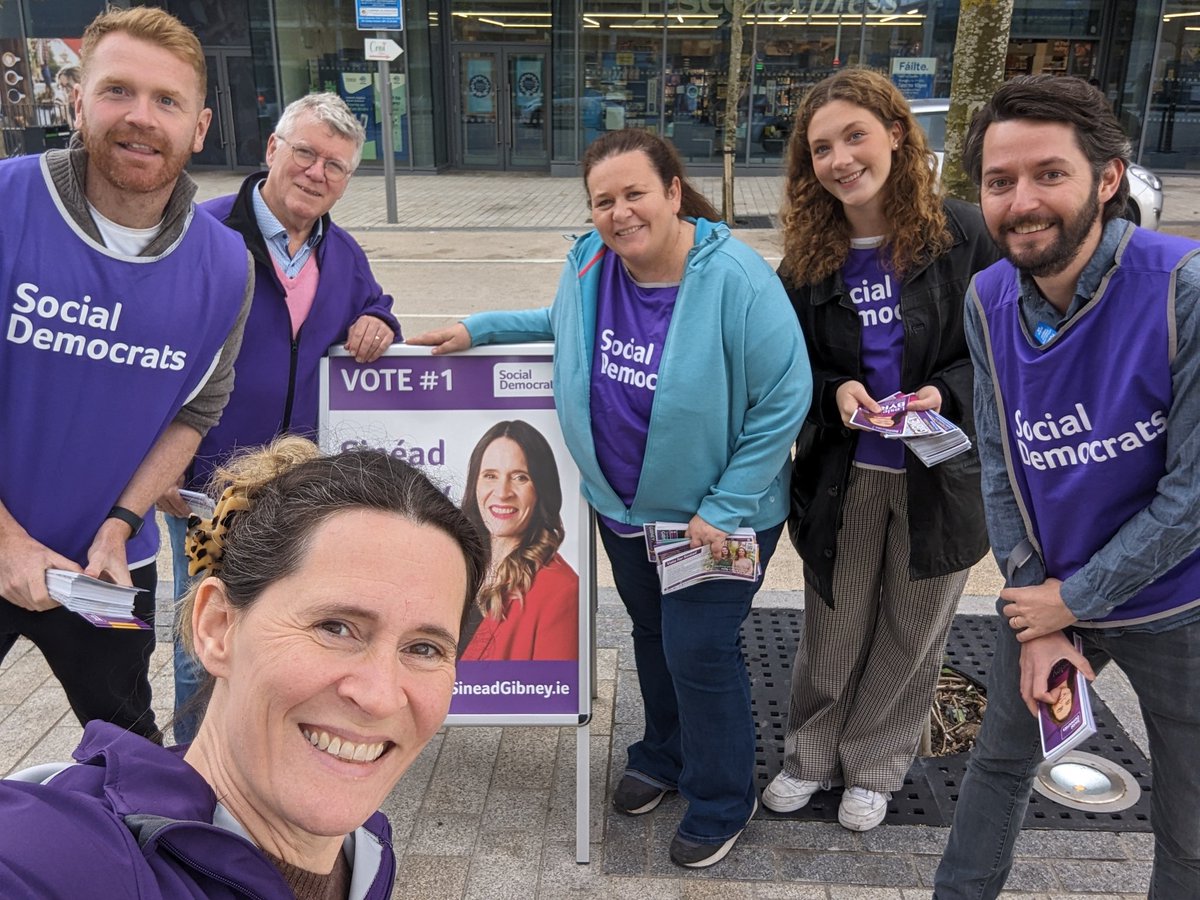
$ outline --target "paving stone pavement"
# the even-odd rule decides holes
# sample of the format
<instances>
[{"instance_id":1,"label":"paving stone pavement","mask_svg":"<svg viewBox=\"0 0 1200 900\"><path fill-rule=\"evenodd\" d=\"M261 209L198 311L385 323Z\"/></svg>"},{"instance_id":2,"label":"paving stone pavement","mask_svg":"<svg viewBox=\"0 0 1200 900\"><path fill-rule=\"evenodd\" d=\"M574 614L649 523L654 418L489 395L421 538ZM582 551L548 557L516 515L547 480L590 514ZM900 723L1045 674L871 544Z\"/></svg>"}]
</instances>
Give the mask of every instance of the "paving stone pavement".
<instances>
[{"instance_id":1,"label":"paving stone pavement","mask_svg":"<svg viewBox=\"0 0 1200 900\"><path fill-rule=\"evenodd\" d=\"M517 231L583 229L589 225L589 213L581 180L573 178L526 175L455 173L433 176L405 176L396 178L397 224L387 224L383 175L363 171L350 180L346 193L336 207L337 224L355 231L385 230L500 229ZM735 178L735 213L736 217L776 215L783 181L780 176L742 176ZM203 171L192 173L199 186L198 199L203 200L235 191L244 176L236 173ZM721 201L721 179L717 177L695 178L694 183L719 210Z\"/></svg>"},{"instance_id":2,"label":"paving stone pavement","mask_svg":"<svg viewBox=\"0 0 1200 900\"><path fill-rule=\"evenodd\" d=\"M397 224L387 224L384 176L366 171L353 176L336 208L337 223L353 231L390 230L499 229L519 231L584 229L590 220L580 179L539 175L449 173L432 176L401 176L396 178ZM1165 201L1162 228L1200 238L1200 175L1168 175L1163 177ZM782 175L739 175L734 178L736 218L753 217L761 223L764 217L778 215L783 183ZM244 175L226 172L202 171L192 174L199 185L198 198L202 200L235 191ZM722 178L713 176L693 178L693 183L720 210Z\"/></svg>"}]
</instances>

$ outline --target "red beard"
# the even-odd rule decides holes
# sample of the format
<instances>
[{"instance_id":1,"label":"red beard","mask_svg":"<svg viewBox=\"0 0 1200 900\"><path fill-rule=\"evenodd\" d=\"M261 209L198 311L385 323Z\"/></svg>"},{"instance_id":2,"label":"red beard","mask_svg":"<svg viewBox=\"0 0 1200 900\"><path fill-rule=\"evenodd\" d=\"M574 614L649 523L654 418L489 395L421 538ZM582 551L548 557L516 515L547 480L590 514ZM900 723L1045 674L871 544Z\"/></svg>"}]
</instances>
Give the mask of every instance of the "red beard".
<instances>
[{"instance_id":1,"label":"red beard","mask_svg":"<svg viewBox=\"0 0 1200 900\"><path fill-rule=\"evenodd\" d=\"M85 127L81 135L88 154L89 162L106 180L119 189L135 193L153 193L173 184L183 170L192 155L189 147L177 149L170 146L160 133L125 127L100 135L94 135ZM141 157L126 152L120 147L121 143L136 143L151 147L158 152Z\"/></svg>"}]
</instances>

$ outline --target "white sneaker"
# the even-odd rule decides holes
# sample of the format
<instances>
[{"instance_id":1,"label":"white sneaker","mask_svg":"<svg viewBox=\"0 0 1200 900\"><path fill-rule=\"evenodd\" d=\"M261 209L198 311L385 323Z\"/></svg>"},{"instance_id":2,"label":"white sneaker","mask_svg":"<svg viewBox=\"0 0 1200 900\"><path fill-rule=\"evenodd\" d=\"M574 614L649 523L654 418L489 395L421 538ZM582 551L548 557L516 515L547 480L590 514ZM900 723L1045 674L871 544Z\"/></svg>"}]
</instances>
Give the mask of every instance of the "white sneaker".
<instances>
[{"instance_id":1,"label":"white sneaker","mask_svg":"<svg viewBox=\"0 0 1200 900\"><path fill-rule=\"evenodd\" d=\"M772 811L783 813L796 811L807 805L814 794L822 790L827 790L833 785L828 781L812 781L800 779L781 771L763 791L762 798L764 805Z\"/></svg>"},{"instance_id":2,"label":"white sneaker","mask_svg":"<svg viewBox=\"0 0 1200 900\"><path fill-rule=\"evenodd\" d=\"M844 793L839 807L838 816L839 823L845 828L855 831L868 831L879 825L887 814L887 803L892 794L878 792L856 786L847 789Z\"/></svg>"}]
</instances>

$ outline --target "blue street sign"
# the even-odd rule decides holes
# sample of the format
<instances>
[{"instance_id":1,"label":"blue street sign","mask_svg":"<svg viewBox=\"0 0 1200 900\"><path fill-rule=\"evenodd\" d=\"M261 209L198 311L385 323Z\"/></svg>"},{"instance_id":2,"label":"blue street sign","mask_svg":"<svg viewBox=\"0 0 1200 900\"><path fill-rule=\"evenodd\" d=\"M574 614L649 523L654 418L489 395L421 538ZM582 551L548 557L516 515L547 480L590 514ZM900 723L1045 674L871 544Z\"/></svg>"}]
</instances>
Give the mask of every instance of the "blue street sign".
<instances>
[{"instance_id":1,"label":"blue street sign","mask_svg":"<svg viewBox=\"0 0 1200 900\"><path fill-rule=\"evenodd\" d=\"M402 11L403 0L355 0L357 26L357 30L372 31L403 30Z\"/></svg>"}]
</instances>

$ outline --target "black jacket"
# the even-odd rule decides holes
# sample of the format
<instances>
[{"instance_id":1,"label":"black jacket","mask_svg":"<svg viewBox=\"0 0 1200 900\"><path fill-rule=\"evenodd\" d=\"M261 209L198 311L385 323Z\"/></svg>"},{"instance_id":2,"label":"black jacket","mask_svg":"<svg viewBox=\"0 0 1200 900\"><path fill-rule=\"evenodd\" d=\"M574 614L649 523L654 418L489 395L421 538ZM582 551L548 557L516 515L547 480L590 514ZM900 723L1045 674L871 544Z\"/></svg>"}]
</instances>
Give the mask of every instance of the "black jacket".
<instances>
[{"instance_id":1,"label":"black jacket","mask_svg":"<svg viewBox=\"0 0 1200 900\"><path fill-rule=\"evenodd\" d=\"M839 386L847 380L862 380L860 320L839 272L817 284L798 287L782 278L804 333L813 372L813 404L796 443L788 528L793 542L806 565L806 580L831 607L837 602L832 593L833 570L842 509L858 433L844 427L834 399ZM948 199L945 206L954 244L948 252L906 275L899 298L905 335L899 389L910 392L930 383L939 389L943 399L941 413L959 426L975 441L972 401L973 372L963 328L964 297L971 275L996 261L997 253L976 206ZM928 468L910 450L905 453L910 530L909 576L918 579L947 574L973 566L987 552L988 544L981 494L979 461L974 449Z\"/></svg>"}]
</instances>

